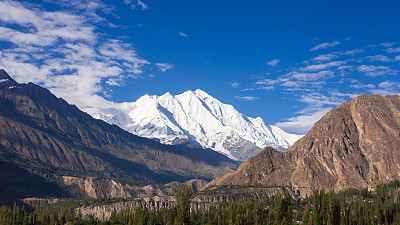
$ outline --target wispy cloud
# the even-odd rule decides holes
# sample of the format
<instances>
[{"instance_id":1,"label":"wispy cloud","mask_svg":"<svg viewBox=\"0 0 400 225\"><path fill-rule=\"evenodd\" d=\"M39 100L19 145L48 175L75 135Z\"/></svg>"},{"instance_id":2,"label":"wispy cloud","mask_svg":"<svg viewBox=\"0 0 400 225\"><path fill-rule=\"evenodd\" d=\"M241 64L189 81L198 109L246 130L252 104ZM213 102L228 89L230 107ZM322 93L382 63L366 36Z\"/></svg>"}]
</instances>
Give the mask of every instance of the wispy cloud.
<instances>
[{"instance_id":1,"label":"wispy cloud","mask_svg":"<svg viewBox=\"0 0 400 225\"><path fill-rule=\"evenodd\" d=\"M371 61L389 62L393 61L387 56L383 55L375 55L373 56L367 56L366 58L370 60Z\"/></svg>"},{"instance_id":2,"label":"wispy cloud","mask_svg":"<svg viewBox=\"0 0 400 225\"><path fill-rule=\"evenodd\" d=\"M318 55L305 60L286 70L270 68L270 72L266 74L267 78L262 78L255 81L250 88L243 88L243 90L250 91L256 91L264 88L280 92L287 95L291 99L297 101L302 107L295 112L293 116L275 124L289 132L301 133L305 132L330 109L363 93L390 94L395 94L400 92L399 84L395 81L390 81L391 76L394 80L400 73L399 64L400 56L392 56L388 54L400 51L393 47L396 43L384 43L386 44L369 45L348 50L342 48L342 50ZM323 43L313 48L313 51L339 45L341 41Z\"/></svg>"},{"instance_id":3,"label":"wispy cloud","mask_svg":"<svg viewBox=\"0 0 400 225\"><path fill-rule=\"evenodd\" d=\"M290 132L302 134L306 133L309 129L331 109L339 105L345 100L343 97L350 95L333 92L328 96L324 95L314 92L316 93L309 93L301 95L299 101L305 103L307 103L307 107L297 112L298 116L296 116L286 119L282 122L275 123L275 125ZM355 96L350 94L353 98Z\"/></svg>"},{"instance_id":4,"label":"wispy cloud","mask_svg":"<svg viewBox=\"0 0 400 225\"><path fill-rule=\"evenodd\" d=\"M232 87L236 88L240 86L241 85L237 82L231 82L233 83L229 83Z\"/></svg>"},{"instance_id":5,"label":"wispy cloud","mask_svg":"<svg viewBox=\"0 0 400 225\"><path fill-rule=\"evenodd\" d=\"M312 61L322 62L327 61L331 61L331 60L339 57L338 55L330 53L331 54L326 54L320 55L312 59Z\"/></svg>"},{"instance_id":6,"label":"wispy cloud","mask_svg":"<svg viewBox=\"0 0 400 225\"><path fill-rule=\"evenodd\" d=\"M391 80L387 80L378 84L378 88L372 90L371 92L375 94L386 95L400 95L400 82L390 81Z\"/></svg>"},{"instance_id":7,"label":"wispy cloud","mask_svg":"<svg viewBox=\"0 0 400 225\"><path fill-rule=\"evenodd\" d=\"M171 69L175 66L174 65L166 63L156 63L155 65L158 67L161 72L166 72L166 71Z\"/></svg>"},{"instance_id":8,"label":"wispy cloud","mask_svg":"<svg viewBox=\"0 0 400 225\"><path fill-rule=\"evenodd\" d=\"M391 47L397 43L394 42L387 42L379 44L384 47L388 47L387 48Z\"/></svg>"},{"instance_id":9,"label":"wispy cloud","mask_svg":"<svg viewBox=\"0 0 400 225\"><path fill-rule=\"evenodd\" d=\"M82 108L93 106L104 106L113 104L105 98L110 86L122 85L126 77L140 78L143 65L150 63L138 56L135 49L129 44L122 41L110 38L103 34L98 32L98 26L102 26L105 20L94 12L99 9L103 10L104 6L99 0L91 3L72 1L70 6L75 8L70 10L56 11L47 11L42 8L31 4L23 5L22 3L8 0L0 3L0 19L1 23L0 30L0 39L6 47L2 48L0 54L0 66L14 76L17 81L39 83L49 88L53 93ZM57 3L64 4L62 1Z\"/></svg>"},{"instance_id":10,"label":"wispy cloud","mask_svg":"<svg viewBox=\"0 0 400 225\"><path fill-rule=\"evenodd\" d=\"M400 47L396 47L398 48L389 48L386 50L388 54L389 53L399 53L400 51Z\"/></svg>"},{"instance_id":11,"label":"wispy cloud","mask_svg":"<svg viewBox=\"0 0 400 225\"><path fill-rule=\"evenodd\" d=\"M395 75L399 73L399 71L395 70L392 69L386 66L382 66L364 65L360 65L362 66L358 66L358 71L362 72L368 76L378 76L391 75Z\"/></svg>"},{"instance_id":12,"label":"wispy cloud","mask_svg":"<svg viewBox=\"0 0 400 225\"><path fill-rule=\"evenodd\" d=\"M351 83L350 88L361 89L366 89L364 88L372 89L376 87L375 85L371 84L352 84Z\"/></svg>"},{"instance_id":13,"label":"wispy cloud","mask_svg":"<svg viewBox=\"0 0 400 225\"><path fill-rule=\"evenodd\" d=\"M380 83L379 82L378 87L383 88L391 88L400 89L400 82L386 81Z\"/></svg>"},{"instance_id":14,"label":"wispy cloud","mask_svg":"<svg viewBox=\"0 0 400 225\"><path fill-rule=\"evenodd\" d=\"M129 5L132 9L137 10L145 10L149 8L150 7L143 2L144 1L138 0L123 0L123 2L127 5Z\"/></svg>"},{"instance_id":15,"label":"wispy cloud","mask_svg":"<svg viewBox=\"0 0 400 225\"><path fill-rule=\"evenodd\" d=\"M333 41L331 42L327 42L319 44L316 46L310 49L310 51L316 51L322 49L324 49L336 46L337 45L341 44L341 42L337 41Z\"/></svg>"},{"instance_id":16,"label":"wispy cloud","mask_svg":"<svg viewBox=\"0 0 400 225\"><path fill-rule=\"evenodd\" d=\"M335 62L331 62L322 64L317 64L311 65L304 67L300 68L301 70L306 71L313 71L324 70L333 67L337 67L341 66L347 62L344 61L333 61Z\"/></svg>"},{"instance_id":17,"label":"wispy cloud","mask_svg":"<svg viewBox=\"0 0 400 225\"><path fill-rule=\"evenodd\" d=\"M332 108L320 108L313 112L312 112L297 116L286 119L286 121L276 123L275 125L289 132L301 134L303 134L310 130L310 128L328 112Z\"/></svg>"},{"instance_id":18,"label":"wispy cloud","mask_svg":"<svg viewBox=\"0 0 400 225\"><path fill-rule=\"evenodd\" d=\"M304 81L313 81L327 79L325 78L332 77L334 74L334 72L329 70L324 70L326 71L320 71L316 73L297 73L295 72L290 75L290 78L293 79Z\"/></svg>"},{"instance_id":19,"label":"wispy cloud","mask_svg":"<svg viewBox=\"0 0 400 225\"><path fill-rule=\"evenodd\" d=\"M188 37L188 35L182 32L178 32L181 37Z\"/></svg>"},{"instance_id":20,"label":"wispy cloud","mask_svg":"<svg viewBox=\"0 0 400 225\"><path fill-rule=\"evenodd\" d=\"M299 100L301 102L307 103L310 104L310 107L305 109L305 113L306 112L313 111L315 107L316 108L319 108L325 105L335 106L340 105L343 101L345 99L339 98L337 97L335 92L329 96L324 95L316 92L317 93L311 93L303 94Z\"/></svg>"},{"instance_id":21,"label":"wispy cloud","mask_svg":"<svg viewBox=\"0 0 400 225\"><path fill-rule=\"evenodd\" d=\"M249 101L253 101L259 99L259 97L249 96L235 96L236 99L240 100Z\"/></svg>"},{"instance_id":22,"label":"wispy cloud","mask_svg":"<svg viewBox=\"0 0 400 225\"><path fill-rule=\"evenodd\" d=\"M351 49L353 50L349 50L341 52L340 53L340 54L345 55L353 56L357 54L363 53L365 51L362 49Z\"/></svg>"},{"instance_id":23,"label":"wispy cloud","mask_svg":"<svg viewBox=\"0 0 400 225\"><path fill-rule=\"evenodd\" d=\"M267 61L267 65L272 66L278 65L277 64L281 61L278 59L274 59L272 60L268 62Z\"/></svg>"}]
</instances>

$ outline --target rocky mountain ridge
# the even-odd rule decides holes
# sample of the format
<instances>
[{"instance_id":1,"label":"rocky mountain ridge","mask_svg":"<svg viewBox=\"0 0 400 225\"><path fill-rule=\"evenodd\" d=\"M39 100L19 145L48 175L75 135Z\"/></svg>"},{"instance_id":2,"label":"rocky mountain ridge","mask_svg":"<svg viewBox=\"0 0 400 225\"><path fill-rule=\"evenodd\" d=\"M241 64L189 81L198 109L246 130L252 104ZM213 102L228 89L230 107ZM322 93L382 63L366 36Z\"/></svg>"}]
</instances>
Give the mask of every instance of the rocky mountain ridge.
<instances>
[{"instance_id":1,"label":"rocky mountain ridge","mask_svg":"<svg viewBox=\"0 0 400 225\"><path fill-rule=\"evenodd\" d=\"M56 178L65 175L97 176L107 178L119 177L142 181L160 183L166 183L176 180L182 181L205 175L210 176L216 176L235 170L237 163L214 151L205 149L194 149L180 145L178 146L164 145L152 140L134 135L116 126L93 118L76 107L55 96L48 90L32 83L26 84L20 84L13 80L4 70L0 70L0 166L8 165L25 170L25 172L20 171L14 175L36 172L39 176L36 180L52 177ZM15 190L21 190L18 194L20 198L31 197L28 186L11 187L15 182L6 183L0 194L4 199L8 198L6 190L17 193ZM12 175L8 176L7 172L1 175L6 180L15 179ZM38 188L37 193L44 189Z\"/></svg>"},{"instance_id":2,"label":"rocky mountain ridge","mask_svg":"<svg viewBox=\"0 0 400 225\"><path fill-rule=\"evenodd\" d=\"M246 184L269 185L281 185L297 187L323 188L327 190L339 190L351 188L358 188L372 186L379 182L385 182L400 179L400 96L392 96L368 95L364 94L333 109L314 125L308 133L285 152L280 152L270 148L265 149L254 157L244 163L234 172L214 180L208 185L241 185Z\"/></svg>"}]
</instances>

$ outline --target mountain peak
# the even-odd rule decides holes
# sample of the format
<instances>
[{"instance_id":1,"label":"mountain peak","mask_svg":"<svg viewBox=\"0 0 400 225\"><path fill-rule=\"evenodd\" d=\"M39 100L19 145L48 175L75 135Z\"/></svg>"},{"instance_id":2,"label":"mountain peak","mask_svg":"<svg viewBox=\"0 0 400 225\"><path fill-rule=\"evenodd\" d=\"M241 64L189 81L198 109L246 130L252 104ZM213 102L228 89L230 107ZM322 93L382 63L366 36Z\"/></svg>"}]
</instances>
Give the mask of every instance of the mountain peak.
<instances>
[{"instance_id":1,"label":"mountain peak","mask_svg":"<svg viewBox=\"0 0 400 225\"><path fill-rule=\"evenodd\" d=\"M196 89L195 92L196 95L200 96L204 97L202 96L208 96L206 97L211 96L209 94L204 91L200 89Z\"/></svg>"},{"instance_id":2,"label":"mountain peak","mask_svg":"<svg viewBox=\"0 0 400 225\"><path fill-rule=\"evenodd\" d=\"M179 95L195 95L194 91L190 90L187 91Z\"/></svg>"},{"instance_id":3,"label":"mountain peak","mask_svg":"<svg viewBox=\"0 0 400 225\"><path fill-rule=\"evenodd\" d=\"M0 69L0 85L2 85L6 84L7 86L18 85L18 84L15 80L11 78L9 74L3 69Z\"/></svg>"},{"instance_id":4,"label":"mountain peak","mask_svg":"<svg viewBox=\"0 0 400 225\"><path fill-rule=\"evenodd\" d=\"M178 95L172 95L168 92L161 96L152 96L144 95L135 102L128 103L133 107L124 111L123 105L119 109L117 105L111 120L105 109L102 113L100 108L96 113L96 118L100 118L108 122L119 125L126 130L140 136L157 139L163 143L172 144L175 139L180 139L189 140L199 145L204 148L210 148L224 154L233 159L244 160L254 155L263 148L267 146L272 146L282 151L290 146L302 136L289 134L278 128L266 125L261 118L254 119L243 115L236 110L232 105L224 104L200 89L194 91L190 90Z\"/></svg>"}]
</instances>

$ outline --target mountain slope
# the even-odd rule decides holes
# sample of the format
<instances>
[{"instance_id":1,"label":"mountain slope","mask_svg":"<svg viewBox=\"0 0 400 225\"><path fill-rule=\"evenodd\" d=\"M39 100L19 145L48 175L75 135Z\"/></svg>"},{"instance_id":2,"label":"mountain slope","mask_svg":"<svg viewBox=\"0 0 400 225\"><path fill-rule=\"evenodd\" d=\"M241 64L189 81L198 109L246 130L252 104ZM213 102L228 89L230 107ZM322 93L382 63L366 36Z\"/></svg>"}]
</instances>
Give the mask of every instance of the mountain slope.
<instances>
[{"instance_id":1,"label":"mountain slope","mask_svg":"<svg viewBox=\"0 0 400 225\"><path fill-rule=\"evenodd\" d=\"M220 175L232 171L237 165L224 156L210 150L197 150L182 146L174 146L164 145L154 141L136 136L117 127L93 118L62 99L56 97L47 90L31 83L27 84L17 84L4 70L0 70L0 153L2 161L7 161L22 167L45 173L51 172L65 174L78 173L86 175L92 173L106 177L128 177L138 180L154 182L168 182L179 178L175 173ZM164 176L157 171L163 172Z\"/></svg>"},{"instance_id":2,"label":"mountain slope","mask_svg":"<svg viewBox=\"0 0 400 225\"><path fill-rule=\"evenodd\" d=\"M321 120L316 123L308 133L285 152L279 152L270 148L265 149L257 155L240 166L237 171L212 181L210 185L241 184L286 185L301 187L332 189L336 190L372 186L378 182L387 182L393 180L400 179L400 96L392 96L368 95L364 94L348 102L344 103L328 112Z\"/></svg>"},{"instance_id":3,"label":"mountain slope","mask_svg":"<svg viewBox=\"0 0 400 225\"><path fill-rule=\"evenodd\" d=\"M130 132L140 136L151 138L159 140L163 143L171 144L179 140L189 140L205 148L211 148L228 156L233 159L241 160L245 160L253 156L263 148L267 146L271 146L280 150L284 150L289 147L302 136L289 134L277 127L270 125L266 125L261 118L252 119L241 114L232 106L220 102L203 91L199 89L195 91L188 91L182 94L174 96L169 93L159 96L154 96L144 95L135 102L128 102L114 105L116 107L103 109L99 108L83 109L94 117L119 126Z\"/></svg>"}]
</instances>

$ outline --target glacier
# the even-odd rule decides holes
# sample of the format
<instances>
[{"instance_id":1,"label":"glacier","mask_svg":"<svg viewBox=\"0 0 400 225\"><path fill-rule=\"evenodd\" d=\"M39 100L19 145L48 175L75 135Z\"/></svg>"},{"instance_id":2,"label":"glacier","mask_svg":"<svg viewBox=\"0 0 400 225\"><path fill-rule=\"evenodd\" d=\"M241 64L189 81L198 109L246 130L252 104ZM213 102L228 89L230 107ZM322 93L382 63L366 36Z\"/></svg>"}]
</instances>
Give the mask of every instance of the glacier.
<instances>
[{"instance_id":1,"label":"glacier","mask_svg":"<svg viewBox=\"0 0 400 225\"><path fill-rule=\"evenodd\" d=\"M235 160L244 161L258 153L261 149L270 146L278 150L283 151L292 145L303 135L290 134L275 126L265 124L263 120L259 117L255 118L248 117L240 113L231 105L222 103L202 90L198 89L195 91L187 91L178 95L173 95L168 92L161 96L151 95L145 95L141 97L135 102L131 102L115 103L113 107L109 108L101 108L95 107L82 109L95 118L103 120L111 124L114 124L136 135L157 140L165 144L171 144L187 140L204 148L209 148L221 153Z\"/></svg>"}]
</instances>

